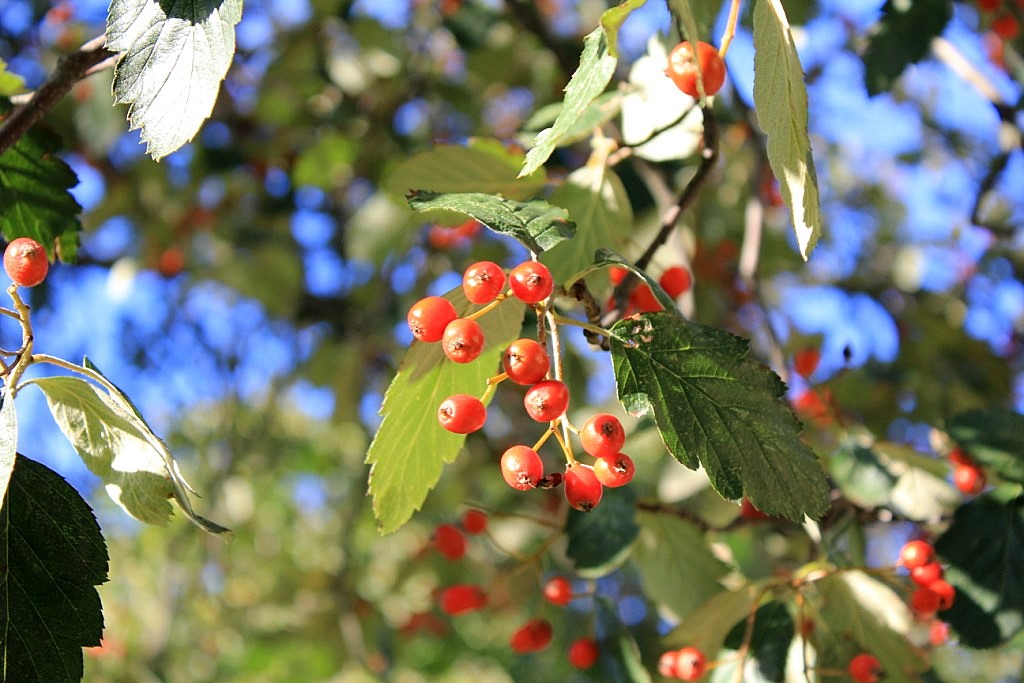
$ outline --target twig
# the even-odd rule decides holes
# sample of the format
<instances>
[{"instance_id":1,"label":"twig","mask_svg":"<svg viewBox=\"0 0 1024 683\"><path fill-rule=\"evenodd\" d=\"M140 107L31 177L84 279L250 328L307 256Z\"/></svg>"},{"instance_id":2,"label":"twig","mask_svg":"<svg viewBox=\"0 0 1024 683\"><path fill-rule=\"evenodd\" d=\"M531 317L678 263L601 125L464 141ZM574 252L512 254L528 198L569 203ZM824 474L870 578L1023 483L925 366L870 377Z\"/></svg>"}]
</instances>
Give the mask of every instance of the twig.
<instances>
[{"instance_id":1,"label":"twig","mask_svg":"<svg viewBox=\"0 0 1024 683\"><path fill-rule=\"evenodd\" d=\"M54 70L42 85L35 91L27 102L14 109L0 127L0 155L8 149L47 114L64 95L68 93L75 83L92 73L97 66L112 58L116 55L103 46L104 41L102 36L88 42L77 51L60 57Z\"/></svg>"}]
</instances>

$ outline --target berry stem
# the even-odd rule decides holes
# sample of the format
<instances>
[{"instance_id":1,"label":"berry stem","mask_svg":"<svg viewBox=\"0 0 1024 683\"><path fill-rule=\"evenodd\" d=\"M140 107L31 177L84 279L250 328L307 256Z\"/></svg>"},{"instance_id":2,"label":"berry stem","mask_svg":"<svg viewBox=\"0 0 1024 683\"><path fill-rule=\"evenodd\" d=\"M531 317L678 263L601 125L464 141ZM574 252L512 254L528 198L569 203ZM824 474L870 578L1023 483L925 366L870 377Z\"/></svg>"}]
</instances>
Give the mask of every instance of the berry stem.
<instances>
[{"instance_id":1,"label":"berry stem","mask_svg":"<svg viewBox=\"0 0 1024 683\"><path fill-rule=\"evenodd\" d=\"M735 34L739 11L741 4L741 0L732 0L726 27L724 32L719 50L719 55L724 58Z\"/></svg>"},{"instance_id":2,"label":"berry stem","mask_svg":"<svg viewBox=\"0 0 1024 683\"><path fill-rule=\"evenodd\" d=\"M532 447L532 451L538 451L549 438L555 433L557 439L557 434L555 430L554 424L552 424L541 436L538 440Z\"/></svg>"},{"instance_id":3,"label":"berry stem","mask_svg":"<svg viewBox=\"0 0 1024 683\"><path fill-rule=\"evenodd\" d=\"M575 458L570 445L568 439L563 437L555 427L553 423L551 430L561 447L565 455L567 464L570 468L579 464ZM566 429L566 425L563 420L560 419L563 423L561 428Z\"/></svg>"},{"instance_id":4,"label":"berry stem","mask_svg":"<svg viewBox=\"0 0 1024 683\"><path fill-rule=\"evenodd\" d=\"M559 381L563 381L562 351L558 327L561 316L549 307L545 311L545 317L551 332L551 345L553 360L553 378ZM562 433L554 432L566 456L567 463L571 466L577 464L570 446L570 432L567 419L563 416L559 417L558 424L552 424L552 430L560 429Z\"/></svg>"},{"instance_id":5,"label":"berry stem","mask_svg":"<svg viewBox=\"0 0 1024 683\"><path fill-rule=\"evenodd\" d=\"M472 320L476 320L497 307L503 301L511 295L511 290L509 290L501 294L500 294L492 301L476 311L466 316L465 319Z\"/></svg>"},{"instance_id":6,"label":"berry stem","mask_svg":"<svg viewBox=\"0 0 1024 683\"><path fill-rule=\"evenodd\" d=\"M18 382L25 371L34 360L32 353L34 342L34 336L30 319L30 308L21 298L16 284L12 284L7 290L12 299L16 313L15 317L19 320L22 330L22 347L15 353L16 359L14 363L9 369L5 367L5 372L10 372L6 381L6 386L11 398L15 397L19 389Z\"/></svg>"}]
</instances>

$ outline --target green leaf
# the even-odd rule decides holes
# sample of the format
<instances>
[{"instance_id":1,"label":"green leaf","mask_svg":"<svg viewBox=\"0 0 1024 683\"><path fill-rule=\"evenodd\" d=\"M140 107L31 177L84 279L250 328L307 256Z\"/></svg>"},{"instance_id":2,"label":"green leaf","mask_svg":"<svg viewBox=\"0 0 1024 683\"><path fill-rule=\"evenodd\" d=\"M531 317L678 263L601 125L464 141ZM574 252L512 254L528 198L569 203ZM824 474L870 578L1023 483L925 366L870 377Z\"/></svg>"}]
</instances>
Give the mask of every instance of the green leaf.
<instances>
[{"instance_id":1,"label":"green leaf","mask_svg":"<svg viewBox=\"0 0 1024 683\"><path fill-rule=\"evenodd\" d=\"M404 197L412 191L426 191L438 193L479 193L499 195L513 199L526 200L542 192L546 176L543 170L521 178L516 175L523 162L523 155L509 150L495 140L475 139L468 146L440 145L402 160L385 177L384 188L398 197Z\"/></svg>"},{"instance_id":2,"label":"green leaf","mask_svg":"<svg viewBox=\"0 0 1024 683\"><path fill-rule=\"evenodd\" d=\"M318 136L310 145L300 151L292 171L293 185L318 187L327 190L346 186L353 175L352 164L356 159L360 149L358 140L335 131L330 131Z\"/></svg>"},{"instance_id":3,"label":"green leaf","mask_svg":"<svg viewBox=\"0 0 1024 683\"><path fill-rule=\"evenodd\" d=\"M699 607L692 611L666 638L668 644L676 646L691 645L698 648L710 658L712 653L716 654L722 649L725 639L737 622L744 619L757 608L766 593L764 587L758 583L750 583L739 589L715 593L702 602Z\"/></svg>"},{"instance_id":4,"label":"green leaf","mask_svg":"<svg viewBox=\"0 0 1024 683\"><path fill-rule=\"evenodd\" d=\"M786 387L776 374L748 356L748 342L724 331L683 320L676 315L663 312L634 316L617 322L612 328L611 351L619 399L627 411L635 415L651 413L671 455L692 470L702 464L712 485L725 498L734 500L746 496L762 512L802 522L804 515L818 519L829 507L830 488L816 455L799 437L800 425L782 398Z\"/></svg>"},{"instance_id":5,"label":"green leaf","mask_svg":"<svg viewBox=\"0 0 1024 683\"><path fill-rule=\"evenodd\" d=\"M565 210L541 200L521 202L481 193L438 194L430 192L412 192L408 198L409 205L416 211L445 210L463 214L476 219L493 231L516 239L533 252L540 253L573 236L575 227Z\"/></svg>"},{"instance_id":6,"label":"green leaf","mask_svg":"<svg viewBox=\"0 0 1024 683\"><path fill-rule=\"evenodd\" d=\"M601 16L600 23L606 37L608 54L613 58L617 58L617 42L618 32L623 24L635 10L646 4L646 0L625 0L616 6L605 11Z\"/></svg>"},{"instance_id":7,"label":"green leaf","mask_svg":"<svg viewBox=\"0 0 1024 683\"><path fill-rule=\"evenodd\" d=\"M979 462L991 468L1004 479L1019 483L1024 483L1024 415L1006 408L990 408L963 413L952 418L947 426L949 436Z\"/></svg>"},{"instance_id":8,"label":"green leaf","mask_svg":"<svg viewBox=\"0 0 1024 683\"><path fill-rule=\"evenodd\" d=\"M749 636L749 641L745 643L749 623L747 619L741 619L727 636L724 645L731 650L738 651L746 645L749 647L749 657L755 660L747 665L755 668L758 681L773 682L785 681L786 662L790 644L793 639L795 623L787 605L783 602L773 601L762 605L756 610L753 626ZM729 667L728 656L719 659L725 666L720 666L717 672L720 677L728 672L734 675L725 676L726 681L735 679L734 667ZM750 675L742 680L752 680Z\"/></svg>"},{"instance_id":9,"label":"green leaf","mask_svg":"<svg viewBox=\"0 0 1024 683\"><path fill-rule=\"evenodd\" d=\"M78 217L81 207L68 190L78 184L77 177L68 165L55 154L61 147L60 140L42 126L35 126L22 136L0 156L0 225L5 239L9 241L22 236L30 237L44 245L51 260L58 257L63 261L70 262L76 258L81 228ZM0 98L0 115L6 114L12 108L7 100Z\"/></svg>"},{"instance_id":10,"label":"green leaf","mask_svg":"<svg viewBox=\"0 0 1024 683\"><path fill-rule=\"evenodd\" d=\"M527 176L539 169L562 142L566 134L573 129L575 123L595 98L602 94L611 79L616 67L617 59L609 54L607 38L603 27L599 26L585 37L580 65L566 86L563 106L553 126L542 131L536 137L533 148L527 153L524 165L519 173L520 177Z\"/></svg>"},{"instance_id":11,"label":"green leaf","mask_svg":"<svg viewBox=\"0 0 1024 683\"><path fill-rule=\"evenodd\" d=\"M868 507L877 507L886 505L890 499L890 492L897 479L883 466L878 457L871 449L854 444L847 444L835 452L830 459L830 473L846 498L861 506Z\"/></svg>"},{"instance_id":12,"label":"green leaf","mask_svg":"<svg viewBox=\"0 0 1024 683\"><path fill-rule=\"evenodd\" d=\"M16 454L18 435L17 419L14 400L9 391L3 392L3 399L0 405L0 507L5 496L16 459Z\"/></svg>"},{"instance_id":13,"label":"green leaf","mask_svg":"<svg viewBox=\"0 0 1024 683\"><path fill-rule=\"evenodd\" d=\"M181 475L175 462L162 442L141 418L134 407L118 389L114 394L80 377L59 376L31 380L25 384L34 384L42 390L57 424L89 469L103 480L107 494L130 515L144 523L165 525L172 511L170 500L174 499L192 522L211 533L224 533L228 530L195 514L187 493L192 490ZM84 373L90 371L89 366L84 366Z\"/></svg>"},{"instance_id":14,"label":"green leaf","mask_svg":"<svg viewBox=\"0 0 1024 683\"><path fill-rule=\"evenodd\" d=\"M20 92L24 89L24 81L22 77L14 73L7 70L8 64L2 59L0 59L0 96L4 97L8 97Z\"/></svg>"},{"instance_id":15,"label":"green leaf","mask_svg":"<svg viewBox=\"0 0 1024 683\"><path fill-rule=\"evenodd\" d=\"M941 613L941 618L952 625L964 645L976 648L988 648L1000 645L1024 629L1024 585L1020 582L1024 573L1024 497L1017 496L1005 501L990 493L974 499L957 509L951 526L936 540L935 547L943 562L949 564L945 576L958 590L952 608Z\"/></svg>"},{"instance_id":16,"label":"green leaf","mask_svg":"<svg viewBox=\"0 0 1024 683\"><path fill-rule=\"evenodd\" d=\"M779 0L758 0L754 5L753 34L755 48L754 65L755 72L753 93L759 124L767 137L767 156L786 204L790 209L800 254L807 260L821 234L822 224L816 175L808 133L808 104L802 69L785 12Z\"/></svg>"},{"instance_id":17,"label":"green leaf","mask_svg":"<svg viewBox=\"0 0 1024 683\"><path fill-rule=\"evenodd\" d=\"M657 279L640 269L623 257L606 248L600 248L595 252L593 263L576 272L565 280L566 287L594 272L615 266L624 268L648 285L651 289L656 299L667 311L678 311L676 303L663 289Z\"/></svg>"},{"instance_id":18,"label":"green leaf","mask_svg":"<svg viewBox=\"0 0 1024 683\"><path fill-rule=\"evenodd\" d=\"M806 603L811 609L814 628L811 638L819 658L816 665L820 668L844 670L850 658L860 652L869 652L877 657L885 673L885 683L899 683L919 680L917 676L929 667L922 652L908 641L907 636L913 626L913 618L903 597L883 583L859 570L835 571L814 583L815 593L809 595Z\"/></svg>"},{"instance_id":19,"label":"green leaf","mask_svg":"<svg viewBox=\"0 0 1024 683\"><path fill-rule=\"evenodd\" d=\"M942 33L952 16L952 3L947 0L914 0L910 2L895 2L888 0L882 8L882 16L871 37L863 56L865 67L865 80L869 94L873 95L889 90L908 65L919 61L929 53L931 40Z\"/></svg>"},{"instance_id":20,"label":"green leaf","mask_svg":"<svg viewBox=\"0 0 1024 683\"><path fill-rule=\"evenodd\" d=\"M479 319L487 343L480 357L468 365L449 362L438 344L413 343L386 393L380 411L383 419L367 453L366 462L370 465L369 492L373 499L373 508L382 533L390 533L403 525L422 504L439 479L444 465L454 461L467 437L446 431L437 423L436 408L448 396L458 393L482 394L488 378L493 375L503 349L520 334L525 307L517 300L509 299ZM460 286L446 295L463 315L475 307L467 302Z\"/></svg>"},{"instance_id":21,"label":"green leaf","mask_svg":"<svg viewBox=\"0 0 1024 683\"><path fill-rule=\"evenodd\" d=\"M78 493L61 476L39 463L18 455L0 517L0 616L0 683L60 683L80 681L83 675L82 647L99 645L103 627L102 607L95 586L107 581L108 559L106 546L92 511Z\"/></svg>"},{"instance_id":22,"label":"green leaf","mask_svg":"<svg viewBox=\"0 0 1024 683\"><path fill-rule=\"evenodd\" d=\"M549 267L557 282L563 282L575 272L593 263L595 253L602 247L622 246L633 224L633 214L627 193L619 177L612 171L604 166L588 166L576 170L555 190L550 199L551 203L567 210L577 228L576 234L573 239L562 242L543 254L540 260Z\"/></svg>"},{"instance_id":23,"label":"green leaf","mask_svg":"<svg viewBox=\"0 0 1024 683\"><path fill-rule=\"evenodd\" d=\"M177 150L192 139L212 112L222 82L232 61L235 49L235 26L241 18L242 0L111 0L106 31L106 47L112 51L122 53L116 66L113 87L115 102L130 105L128 118L132 129L140 128L149 155L158 160Z\"/></svg>"},{"instance_id":24,"label":"green leaf","mask_svg":"<svg viewBox=\"0 0 1024 683\"><path fill-rule=\"evenodd\" d=\"M643 663L640 649L637 643L635 634L636 628L626 627L619 618L614 604L607 597L597 596L594 602L595 614L598 632L602 634L599 643L599 663L597 668L601 673L601 681L631 683L651 683L651 677Z\"/></svg>"},{"instance_id":25,"label":"green leaf","mask_svg":"<svg viewBox=\"0 0 1024 683\"><path fill-rule=\"evenodd\" d=\"M605 488L600 505L587 512L570 510L566 524L568 541L566 553L573 560L577 573L585 577L603 576L618 567L624 561L639 530L634 518L636 494L631 487Z\"/></svg>"},{"instance_id":26,"label":"green leaf","mask_svg":"<svg viewBox=\"0 0 1024 683\"><path fill-rule=\"evenodd\" d=\"M637 515L641 530L633 555L633 560L642 577L646 593L653 602L670 610L679 618L685 618L709 598L723 589L720 580L728 571L728 567L712 555L706 540L698 527L689 521L664 512L658 513L641 511Z\"/></svg>"},{"instance_id":27,"label":"green leaf","mask_svg":"<svg viewBox=\"0 0 1024 683\"><path fill-rule=\"evenodd\" d=\"M571 122L561 135L559 145L565 146L588 139L592 136L595 128L604 125L618 114L623 101L623 94L617 91L608 91L595 98L575 121ZM564 107L564 102L556 102L544 106L534 112L522 127L524 136L536 132L553 124ZM544 172L539 169L534 175Z\"/></svg>"}]
</instances>

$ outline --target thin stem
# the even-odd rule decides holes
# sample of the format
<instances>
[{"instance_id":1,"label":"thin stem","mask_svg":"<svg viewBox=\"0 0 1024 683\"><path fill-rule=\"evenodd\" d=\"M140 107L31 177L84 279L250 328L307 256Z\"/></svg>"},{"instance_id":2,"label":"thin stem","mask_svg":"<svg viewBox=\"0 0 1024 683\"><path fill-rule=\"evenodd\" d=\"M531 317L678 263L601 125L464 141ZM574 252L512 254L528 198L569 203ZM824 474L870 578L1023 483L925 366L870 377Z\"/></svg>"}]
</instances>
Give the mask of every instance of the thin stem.
<instances>
[{"instance_id":1,"label":"thin stem","mask_svg":"<svg viewBox=\"0 0 1024 683\"><path fill-rule=\"evenodd\" d=\"M481 308L465 317L470 320L475 320L481 317L487 313L493 310L512 294L511 290L509 290L501 294L500 294L493 300Z\"/></svg>"},{"instance_id":2,"label":"thin stem","mask_svg":"<svg viewBox=\"0 0 1024 683\"><path fill-rule=\"evenodd\" d=\"M555 433L555 428L553 423L541 436L538 440L532 447L532 450L536 451L540 449L543 445L550 437L551 435Z\"/></svg>"},{"instance_id":3,"label":"thin stem","mask_svg":"<svg viewBox=\"0 0 1024 683\"><path fill-rule=\"evenodd\" d=\"M731 6L726 28L723 36L719 50L719 55L724 58L734 37L740 8L741 4L741 0L732 0Z\"/></svg>"},{"instance_id":4,"label":"thin stem","mask_svg":"<svg viewBox=\"0 0 1024 683\"><path fill-rule=\"evenodd\" d=\"M574 455L568 441L568 437L563 437L561 433L552 426L552 432L559 443L565 455L567 464L570 468L579 464ZM563 430L567 429L564 424L562 426Z\"/></svg>"},{"instance_id":5,"label":"thin stem","mask_svg":"<svg viewBox=\"0 0 1024 683\"><path fill-rule=\"evenodd\" d=\"M593 334L605 337L609 337L611 334L610 330L603 328L598 325L568 317L557 313L550 313L555 323L560 324L578 327Z\"/></svg>"},{"instance_id":6,"label":"thin stem","mask_svg":"<svg viewBox=\"0 0 1024 683\"><path fill-rule=\"evenodd\" d=\"M30 308L22 299L18 291L18 286L12 283L7 290L14 304L22 330L22 346L16 355L17 357L14 363L10 368L9 376L6 382L11 398L15 397L19 389L18 384L23 373L34 360L32 354L34 342L34 336L30 319Z\"/></svg>"}]
</instances>

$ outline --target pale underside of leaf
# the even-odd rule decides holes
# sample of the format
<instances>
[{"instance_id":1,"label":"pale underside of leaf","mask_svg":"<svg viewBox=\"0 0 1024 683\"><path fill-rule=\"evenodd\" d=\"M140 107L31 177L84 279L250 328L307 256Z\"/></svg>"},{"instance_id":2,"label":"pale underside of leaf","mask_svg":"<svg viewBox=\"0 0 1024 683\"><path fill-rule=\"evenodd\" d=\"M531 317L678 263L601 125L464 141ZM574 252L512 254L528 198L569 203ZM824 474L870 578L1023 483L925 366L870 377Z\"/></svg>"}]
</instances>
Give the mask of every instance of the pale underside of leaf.
<instances>
[{"instance_id":1,"label":"pale underside of leaf","mask_svg":"<svg viewBox=\"0 0 1024 683\"><path fill-rule=\"evenodd\" d=\"M158 160L178 149L191 140L211 113L235 50L234 28L241 16L242 0L113 0L110 7L106 36L108 50L122 53L116 67L113 86L115 102L129 105L129 121L133 129L140 128L149 154Z\"/></svg>"},{"instance_id":2,"label":"pale underside of leaf","mask_svg":"<svg viewBox=\"0 0 1024 683\"><path fill-rule=\"evenodd\" d=\"M817 181L808 132L808 104L802 69L785 12L779 0L757 0L754 10L755 75L753 93L759 123L767 138L767 154L770 165L779 183L782 196L790 210L799 249L803 258L807 259L821 234L822 226Z\"/></svg>"}]
</instances>

